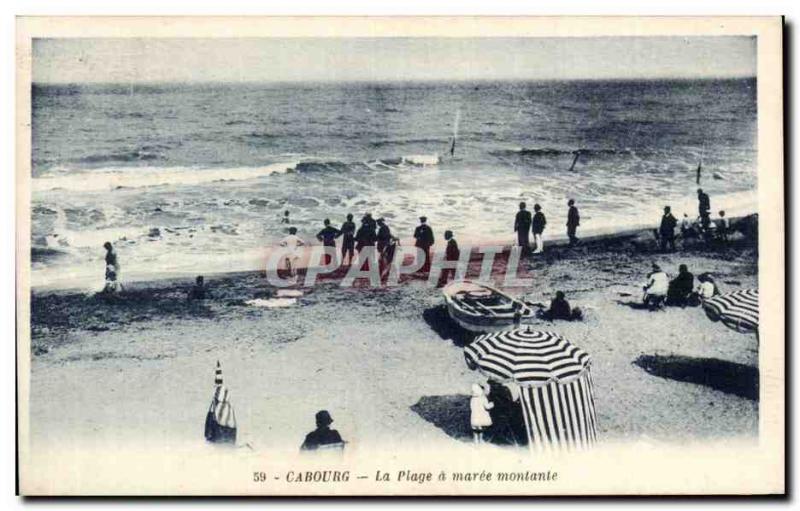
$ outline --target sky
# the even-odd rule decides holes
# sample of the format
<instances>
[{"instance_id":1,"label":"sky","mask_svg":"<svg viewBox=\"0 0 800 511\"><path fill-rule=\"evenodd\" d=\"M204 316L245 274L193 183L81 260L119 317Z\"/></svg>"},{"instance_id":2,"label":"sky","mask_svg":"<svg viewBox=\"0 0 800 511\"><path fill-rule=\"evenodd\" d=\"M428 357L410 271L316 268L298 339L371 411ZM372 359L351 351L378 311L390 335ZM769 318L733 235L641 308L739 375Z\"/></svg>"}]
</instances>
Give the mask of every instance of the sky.
<instances>
[{"instance_id":1,"label":"sky","mask_svg":"<svg viewBox=\"0 0 800 511\"><path fill-rule=\"evenodd\" d=\"M280 38L180 39L35 39L33 47L33 81L37 83L246 82L488 80L522 80L710 78L747 77L756 76L756 38L746 36L697 37L670 37L531 38Z\"/></svg>"}]
</instances>

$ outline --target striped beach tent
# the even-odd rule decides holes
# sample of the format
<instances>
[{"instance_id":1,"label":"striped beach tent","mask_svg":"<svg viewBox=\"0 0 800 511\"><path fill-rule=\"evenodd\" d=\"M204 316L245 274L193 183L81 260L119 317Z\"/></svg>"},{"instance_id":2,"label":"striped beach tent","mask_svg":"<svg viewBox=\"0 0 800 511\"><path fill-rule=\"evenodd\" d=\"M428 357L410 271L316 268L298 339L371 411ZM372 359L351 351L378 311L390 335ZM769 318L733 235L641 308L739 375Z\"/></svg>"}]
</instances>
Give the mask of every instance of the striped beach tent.
<instances>
[{"instance_id":1,"label":"striped beach tent","mask_svg":"<svg viewBox=\"0 0 800 511\"><path fill-rule=\"evenodd\" d=\"M205 427L205 437L209 442L218 443L236 443L237 428L235 414L232 406L230 402L230 394L228 389L223 384L222 370L219 361L217 361L215 372L215 385L211 403L206 416Z\"/></svg>"},{"instance_id":2,"label":"striped beach tent","mask_svg":"<svg viewBox=\"0 0 800 511\"><path fill-rule=\"evenodd\" d=\"M744 333L758 333L759 323L759 295L757 289L745 289L715 296L703 301L703 308L709 318L713 321L720 321L729 328Z\"/></svg>"},{"instance_id":3,"label":"striped beach tent","mask_svg":"<svg viewBox=\"0 0 800 511\"><path fill-rule=\"evenodd\" d=\"M529 447L534 451L581 449L592 446L597 441L597 426L589 355L556 333L521 329L484 334L463 349L468 367L476 368L489 378L504 383L514 383L520 386L520 403L525 421Z\"/></svg>"}]
</instances>

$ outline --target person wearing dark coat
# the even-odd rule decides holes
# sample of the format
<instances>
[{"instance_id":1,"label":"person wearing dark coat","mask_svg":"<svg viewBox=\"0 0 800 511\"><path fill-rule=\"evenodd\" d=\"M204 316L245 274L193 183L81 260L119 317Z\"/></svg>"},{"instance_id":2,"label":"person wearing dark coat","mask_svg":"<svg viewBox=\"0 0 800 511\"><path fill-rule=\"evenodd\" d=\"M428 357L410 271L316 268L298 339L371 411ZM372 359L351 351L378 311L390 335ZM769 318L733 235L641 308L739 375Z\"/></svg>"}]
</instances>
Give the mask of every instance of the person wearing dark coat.
<instances>
[{"instance_id":1,"label":"person wearing dark coat","mask_svg":"<svg viewBox=\"0 0 800 511\"><path fill-rule=\"evenodd\" d=\"M453 236L453 232L447 229L444 234L444 238L447 242L444 260L450 262L459 260L460 256L460 251L457 242ZM438 287L444 287L448 282L450 280L454 278L456 270L453 268L443 268L439 278Z\"/></svg>"},{"instance_id":2,"label":"person wearing dark coat","mask_svg":"<svg viewBox=\"0 0 800 511\"><path fill-rule=\"evenodd\" d=\"M369 222L366 218L362 220L362 224L356 233L355 237L356 243L355 250L360 253L366 246L374 246L376 241L376 233Z\"/></svg>"},{"instance_id":3,"label":"person wearing dark coat","mask_svg":"<svg viewBox=\"0 0 800 511\"><path fill-rule=\"evenodd\" d=\"M517 234L518 244L521 248L523 254L527 254L530 247L529 236L529 232L531 225L531 213L526 208L526 202L520 202L518 211L515 218L514 230Z\"/></svg>"},{"instance_id":4,"label":"person wearing dark coat","mask_svg":"<svg viewBox=\"0 0 800 511\"><path fill-rule=\"evenodd\" d=\"M334 444L343 444L343 440L338 432L334 429L329 429L333 421L328 411L324 410L319 410L315 416L316 426L315 430L307 434L301 446L301 450L316 450L324 446Z\"/></svg>"},{"instance_id":5,"label":"person wearing dark coat","mask_svg":"<svg viewBox=\"0 0 800 511\"><path fill-rule=\"evenodd\" d=\"M362 222L366 222L369 227L373 232L377 230L377 224L376 220L372 217L371 213L367 212L362 219Z\"/></svg>"},{"instance_id":6,"label":"person wearing dark coat","mask_svg":"<svg viewBox=\"0 0 800 511\"><path fill-rule=\"evenodd\" d=\"M376 237L377 243L377 248L378 252L382 254L385 250L390 242L392 237L390 229L383 218L379 218L377 221L378 228Z\"/></svg>"},{"instance_id":7,"label":"person wearing dark coat","mask_svg":"<svg viewBox=\"0 0 800 511\"><path fill-rule=\"evenodd\" d=\"M348 214L345 221L340 228L340 232L343 239L341 249L342 265L347 257L349 263L351 263L354 256L355 237L356 227L355 223L353 221L353 214Z\"/></svg>"},{"instance_id":8,"label":"person wearing dark coat","mask_svg":"<svg viewBox=\"0 0 800 511\"><path fill-rule=\"evenodd\" d=\"M677 219L672 215L670 206L666 206L664 209L664 213L662 217L659 229L659 239L662 251L666 251L668 248L673 251L675 250L675 229L677 225Z\"/></svg>"},{"instance_id":9,"label":"person wearing dark coat","mask_svg":"<svg viewBox=\"0 0 800 511\"><path fill-rule=\"evenodd\" d=\"M421 272L429 272L430 268L430 250L434 243L434 235L432 229L427 224L427 218L423 216L419 218L420 222L420 225L416 227L414 232L415 246L423 251L423 263L421 267Z\"/></svg>"},{"instance_id":10,"label":"person wearing dark coat","mask_svg":"<svg viewBox=\"0 0 800 511\"><path fill-rule=\"evenodd\" d=\"M324 244L322 245L326 248L326 252L324 255L324 265L328 265L335 254L335 239L342 235L341 231L330 225L330 220L326 218L324 221L324 228L316 234L316 238Z\"/></svg>"},{"instance_id":11,"label":"person wearing dark coat","mask_svg":"<svg viewBox=\"0 0 800 511\"><path fill-rule=\"evenodd\" d=\"M489 412L492 422L489 432L491 442L499 444L509 444L522 446L527 445L528 439L521 406L519 402L514 400L512 393L507 386L493 380L489 380L489 392L488 399L495 405Z\"/></svg>"},{"instance_id":12,"label":"person wearing dark coat","mask_svg":"<svg viewBox=\"0 0 800 511\"><path fill-rule=\"evenodd\" d=\"M709 196L703 190L698 188L697 192L698 200L698 210L701 221L701 225L704 235L708 238L710 230L710 211L711 209Z\"/></svg>"},{"instance_id":13,"label":"person wearing dark coat","mask_svg":"<svg viewBox=\"0 0 800 511\"><path fill-rule=\"evenodd\" d=\"M694 277L692 273L688 271L688 266L682 263L679 267L679 274L669 284L666 301L666 305L686 307L687 302L694 290Z\"/></svg>"},{"instance_id":14,"label":"person wearing dark coat","mask_svg":"<svg viewBox=\"0 0 800 511\"><path fill-rule=\"evenodd\" d=\"M540 204L534 204L534 214L531 228L533 233L536 246L534 253L543 253L543 242L542 237L546 224L546 216L542 213Z\"/></svg>"},{"instance_id":15,"label":"person wearing dark coat","mask_svg":"<svg viewBox=\"0 0 800 511\"><path fill-rule=\"evenodd\" d=\"M545 313L546 319L554 320L558 319L565 320L572 320L572 311L569 303L565 298L563 291L557 291L555 298L551 301L550 308Z\"/></svg>"},{"instance_id":16,"label":"person wearing dark coat","mask_svg":"<svg viewBox=\"0 0 800 511\"><path fill-rule=\"evenodd\" d=\"M580 217L578 209L575 205L575 201L571 198L568 202L568 206L567 231L569 241L569 245L574 245L578 240L576 234L577 228L580 224Z\"/></svg>"}]
</instances>

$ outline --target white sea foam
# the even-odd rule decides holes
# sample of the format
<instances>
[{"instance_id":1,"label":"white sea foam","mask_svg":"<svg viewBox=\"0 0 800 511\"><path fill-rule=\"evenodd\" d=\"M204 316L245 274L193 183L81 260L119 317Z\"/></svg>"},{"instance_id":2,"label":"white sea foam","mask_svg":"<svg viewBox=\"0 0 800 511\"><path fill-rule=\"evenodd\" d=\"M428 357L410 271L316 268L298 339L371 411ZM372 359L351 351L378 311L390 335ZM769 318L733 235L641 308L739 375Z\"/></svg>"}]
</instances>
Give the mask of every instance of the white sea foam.
<instances>
[{"instance_id":1,"label":"white sea foam","mask_svg":"<svg viewBox=\"0 0 800 511\"><path fill-rule=\"evenodd\" d=\"M32 179L32 188L34 192L43 192L56 190L79 191L104 191L119 188L138 188L165 185L193 185L226 180L233 181L253 179L274 174L289 172L294 169L298 161L276 163L258 167L210 168L190 167L111 167L68 173L61 172Z\"/></svg>"}]
</instances>

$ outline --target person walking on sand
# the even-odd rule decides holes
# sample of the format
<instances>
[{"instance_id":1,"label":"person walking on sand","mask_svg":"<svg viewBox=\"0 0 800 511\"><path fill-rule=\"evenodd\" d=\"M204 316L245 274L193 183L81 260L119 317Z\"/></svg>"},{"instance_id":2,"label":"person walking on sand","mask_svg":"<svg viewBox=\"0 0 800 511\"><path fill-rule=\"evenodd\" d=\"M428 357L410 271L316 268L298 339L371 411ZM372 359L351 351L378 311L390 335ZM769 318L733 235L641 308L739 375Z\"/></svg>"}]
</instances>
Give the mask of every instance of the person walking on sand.
<instances>
[{"instance_id":1,"label":"person walking on sand","mask_svg":"<svg viewBox=\"0 0 800 511\"><path fill-rule=\"evenodd\" d=\"M567 233L569 240L569 245L571 246L575 245L578 241L576 234L577 228L580 224L580 217L578 209L575 205L575 201L570 198L567 204L569 208L568 210L567 227Z\"/></svg>"},{"instance_id":2,"label":"person walking on sand","mask_svg":"<svg viewBox=\"0 0 800 511\"><path fill-rule=\"evenodd\" d=\"M460 256L460 250L451 230L446 230L444 234L444 238L447 242L444 260L450 262L459 260ZM437 287L444 287L450 280L455 278L456 269L452 268L444 268L441 273Z\"/></svg>"},{"instance_id":3,"label":"person walking on sand","mask_svg":"<svg viewBox=\"0 0 800 511\"><path fill-rule=\"evenodd\" d=\"M344 441L336 429L330 429L333 420L330 414L327 410L320 410L315 415L316 429L307 434L300 448L302 451L314 450L337 445L343 447Z\"/></svg>"},{"instance_id":4,"label":"person walking on sand","mask_svg":"<svg viewBox=\"0 0 800 511\"><path fill-rule=\"evenodd\" d=\"M305 245L305 243L297 234L297 227L289 227L289 234L280 241L279 246L288 248L288 252L284 259L286 269L291 276L296 276L296 271L300 256L299 248Z\"/></svg>"},{"instance_id":5,"label":"person walking on sand","mask_svg":"<svg viewBox=\"0 0 800 511\"><path fill-rule=\"evenodd\" d=\"M471 420L471 426L473 433L473 439L476 444L483 443L483 436L486 429L492 426L492 420L488 411L494 407L494 404L488 400L487 393L480 384L472 384L472 395L470 400Z\"/></svg>"},{"instance_id":6,"label":"person walking on sand","mask_svg":"<svg viewBox=\"0 0 800 511\"><path fill-rule=\"evenodd\" d=\"M538 203L534 205L534 213L531 227L534 237L536 248L534 252L536 254L542 253L544 248L542 235L546 225L546 216L541 212L541 207Z\"/></svg>"},{"instance_id":7,"label":"person walking on sand","mask_svg":"<svg viewBox=\"0 0 800 511\"><path fill-rule=\"evenodd\" d=\"M659 229L659 239L662 251L675 250L675 230L677 223L677 219L672 215L670 206L665 206Z\"/></svg>"},{"instance_id":8,"label":"person walking on sand","mask_svg":"<svg viewBox=\"0 0 800 511\"><path fill-rule=\"evenodd\" d=\"M434 235L432 229L427 224L427 218L426 216L419 217L420 225L416 227L414 232L415 246L423 251L423 263L421 266L421 271L427 273L430 269L430 250L434 243Z\"/></svg>"},{"instance_id":9,"label":"person walking on sand","mask_svg":"<svg viewBox=\"0 0 800 511\"><path fill-rule=\"evenodd\" d=\"M335 239L342 235L341 231L330 225L330 220L326 218L324 221L324 228L317 233L316 238L323 243L325 251L323 264L327 266L335 256L336 248Z\"/></svg>"},{"instance_id":10,"label":"person walking on sand","mask_svg":"<svg viewBox=\"0 0 800 511\"><path fill-rule=\"evenodd\" d=\"M669 284L669 280L667 274L663 272L658 264L653 263L651 272L648 276L647 284L643 287L644 293L643 302L647 305L649 310L653 311L663 305L667 295Z\"/></svg>"},{"instance_id":11,"label":"person walking on sand","mask_svg":"<svg viewBox=\"0 0 800 511\"><path fill-rule=\"evenodd\" d=\"M350 265L354 257L355 236L356 226L353 220L353 214L347 214L346 221L341 225L340 232L343 239L341 249L341 264L345 264L345 258Z\"/></svg>"},{"instance_id":12,"label":"person walking on sand","mask_svg":"<svg viewBox=\"0 0 800 511\"><path fill-rule=\"evenodd\" d=\"M519 202L519 210L515 216L514 230L517 234L517 238L518 244L521 248L523 255L528 254L530 247L529 236L529 232L531 225L531 213L526 208L526 202Z\"/></svg>"}]
</instances>

